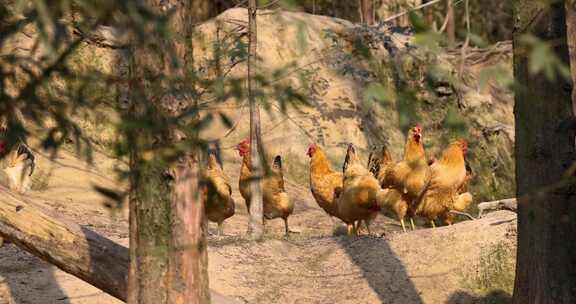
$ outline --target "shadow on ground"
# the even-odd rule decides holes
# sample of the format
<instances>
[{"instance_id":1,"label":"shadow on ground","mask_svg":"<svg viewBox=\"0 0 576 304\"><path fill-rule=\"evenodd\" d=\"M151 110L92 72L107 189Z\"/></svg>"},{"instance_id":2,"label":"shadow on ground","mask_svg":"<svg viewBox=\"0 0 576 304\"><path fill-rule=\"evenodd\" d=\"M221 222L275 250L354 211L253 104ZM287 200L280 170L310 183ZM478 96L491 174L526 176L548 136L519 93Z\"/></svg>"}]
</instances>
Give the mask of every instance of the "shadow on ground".
<instances>
[{"instance_id":1,"label":"shadow on ground","mask_svg":"<svg viewBox=\"0 0 576 304\"><path fill-rule=\"evenodd\" d=\"M67 304L71 302L58 283L54 274L55 268L43 262L39 262L37 258L26 253L18 252L19 250L15 245L11 244L0 248L0 250L7 251L0 260L0 285L6 286L0 289L0 303L34 304L38 303L49 304ZM34 290L41 290L44 292L38 292Z\"/></svg>"},{"instance_id":2,"label":"shadow on ground","mask_svg":"<svg viewBox=\"0 0 576 304\"><path fill-rule=\"evenodd\" d=\"M484 296L473 295L473 294L463 291L458 291L452 294L446 303L447 304L507 304L512 303L512 298L510 294L502 290L496 290L491 292Z\"/></svg>"},{"instance_id":3,"label":"shadow on ground","mask_svg":"<svg viewBox=\"0 0 576 304\"><path fill-rule=\"evenodd\" d=\"M379 300L383 303L402 303L419 304L423 302L418 291L409 276L403 264L393 251L386 240L383 238L372 236L349 237L345 236L341 236L336 238L341 247L343 248L350 258L361 270L370 287L378 296Z\"/></svg>"}]
</instances>

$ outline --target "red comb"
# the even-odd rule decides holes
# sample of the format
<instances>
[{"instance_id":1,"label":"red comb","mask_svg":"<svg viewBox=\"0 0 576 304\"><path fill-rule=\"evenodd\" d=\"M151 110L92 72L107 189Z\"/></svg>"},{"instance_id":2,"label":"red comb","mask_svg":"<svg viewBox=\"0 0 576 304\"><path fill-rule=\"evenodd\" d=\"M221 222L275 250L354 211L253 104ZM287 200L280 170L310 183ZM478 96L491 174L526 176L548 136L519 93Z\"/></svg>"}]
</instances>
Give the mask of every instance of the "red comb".
<instances>
[{"instance_id":1,"label":"red comb","mask_svg":"<svg viewBox=\"0 0 576 304\"><path fill-rule=\"evenodd\" d=\"M417 128L421 129L422 127L422 126L418 121L415 126Z\"/></svg>"}]
</instances>

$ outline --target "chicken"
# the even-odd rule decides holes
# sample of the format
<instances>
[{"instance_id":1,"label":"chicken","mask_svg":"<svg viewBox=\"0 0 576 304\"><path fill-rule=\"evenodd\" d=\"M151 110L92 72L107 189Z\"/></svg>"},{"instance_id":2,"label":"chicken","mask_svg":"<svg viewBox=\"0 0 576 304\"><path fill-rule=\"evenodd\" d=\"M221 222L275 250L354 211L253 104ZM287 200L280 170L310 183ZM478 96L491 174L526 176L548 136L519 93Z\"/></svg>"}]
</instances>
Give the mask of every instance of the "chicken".
<instances>
[{"instance_id":1,"label":"chicken","mask_svg":"<svg viewBox=\"0 0 576 304\"><path fill-rule=\"evenodd\" d=\"M447 148L443 151L441 158L435 161L430 168L430 178L415 210L415 214L429 219L433 227L435 227L434 220L439 217L446 218L450 210L463 211L472 201L472 196L469 192L459 193L464 190L464 185L467 181L467 173L464 156L467 150L467 143L463 140L455 140L449 144Z\"/></svg>"},{"instance_id":2,"label":"chicken","mask_svg":"<svg viewBox=\"0 0 576 304\"><path fill-rule=\"evenodd\" d=\"M294 204L289 198L285 190L284 183L281 157L277 155L271 167L271 173L262 178L263 204L263 209L264 217L269 220L280 217L284 220L285 226L285 232L287 236L290 232L288 225L288 216L292 214L294 209ZM249 214L250 210L250 202L252 194L250 190L250 182L254 177L251 172L250 165L250 144L247 139L235 146L243 158L243 162L241 168L239 183L239 189L241 194L245 201Z\"/></svg>"},{"instance_id":3,"label":"chicken","mask_svg":"<svg viewBox=\"0 0 576 304\"><path fill-rule=\"evenodd\" d=\"M454 210L459 211L466 209L472 201L472 194L468 193L468 189L470 181L473 177L472 171L468 164L466 164L466 176L463 182L457 191L458 194L464 194L459 196L454 205ZM454 218L454 214L448 212L440 216L443 222L447 225L453 224Z\"/></svg>"},{"instance_id":4,"label":"chicken","mask_svg":"<svg viewBox=\"0 0 576 304\"><path fill-rule=\"evenodd\" d=\"M390 176L395 165L392 157L387 145L383 145L380 155L380 157L375 156L374 153L370 153L368 164L370 171L378 180L382 188L388 190L379 192L377 199L380 208L390 210L394 212L400 222L404 232L406 232L404 219L406 216L408 208L407 196L396 189L392 188L391 180Z\"/></svg>"},{"instance_id":5,"label":"chicken","mask_svg":"<svg viewBox=\"0 0 576 304\"><path fill-rule=\"evenodd\" d=\"M239 181L239 190L242 196L245 201L247 212L250 213L251 192L250 189L250 181L252 177L250 166L250 147L249 140L247 139L237 144L236 148L238 151L240 156L243 157Z\"/></svg>"},{"instance_id":6,"label":"chicken","mask_svg":"<svg viewBox=\"0 0 576 304\"><path fill-rule=\"evenodd\" d=\"M376 157L373 152L370 153L368 163L368 167L370 171L378 180L383 188L387 188L391 187L390 181L391 179L390 174L391 176L395 164L387 145L383 145L380 153L380 157Z\"/></svg>"},{"instance_id":7,"label":"chicken","mask_svg":"<svg viewBox=\"0 0 576 304\"><path fill-rule=\"evenodd\" d=\"M377 197L382 190L377 180L361 163L353 145L349 144L343 168L343 191L337 201L338 205L338 212L340 217L347 225L348 235L359 232L357 231L360 221L365 220L368 230L370 221L374 219L380 210Z\"/></svg>"},{"instance_id":8,"label":"chicken","mask_svg":"<svg viewBox=\"0 0 576 304\"><path fill-rule=\"evenodd\" d=\"M405 147L403 160L394 165L390 170L380 177L381 185L392 188L401 193L402 200L408 205L400 207L399 205L396 209L401 210L406 209L410 219L412 229L414 230L415 226L413 220L413 215L416 204L429 180L429 168L422 142L422 129L419 123L409 130ZM399 196L394 193L393 197ZM403 203L400 200L397 204ZM403 218L399 219L403 222Z\"/></svg>"},{"instance_id":9,"label":"chicken","mask_svg":"<svg viewBox=\"0 0 576 304\"><path fill-rule=\"evenodd\" d=\"M310 158L310 188L313 196L318 204L329 216L339 218L338 207L336 200L342 191L343 181L343 173L339 172L333 170L326 156L320 147L316 144L311 144L308 149L307 153Z\"/></svg>"},{"instance_id":10,"label":"chicken","mask_svg":"<svg viewBox=\"0 0 576 304\"><path fill-rule=\"evenodd\" d=\"M232 191L229 180L213 154L209 154L207 166L203 175L203 187L202 191L203 195L203 200L205 204L205 213L208 220L218 224L218 234L223 236L223 222L235 214L235 204L232 198Z\"/></svg>"},{"instance_id":11,"label":"chicken","mask_svg":"<svg viewBox=\"0 0 576 304\"><path fill-rule=\"evenodd\" d=\"M426 184L428 176L429 168L423 146L421 141L422 135L422 128L418 123L416 126L410 129L405 147L403 160L398 163L392 168L391 172L385 182L396 188L403 193L413 197L417 197L420 195Z\"/></svg>"},{"instance_id":12,"label":"chicken","mask_svg":"<svg viewBox=\"0 0 576 304\"><path fill-rule=\"evenodd\" d=\"M289 235L290 232L288 222L288 217L293 213L294 209L293 201L290 200L287 194L284 184L281 156L277 155L275 158L271 167L271 173L263 181L263 187L264 217L269 220L277 218L281 218L284 220L285 228L285 234Z\"/></svg>"},{"instance_id":13,"label":"chicken","mask_svg":"<svg viewBox=\"0 0 576 304\"><path fill-rule=\"evenodd\" d=\"M0 157L7 157L7 165L4 171L8 178L10 189L17 192L22 193L26 192L31 187L31 177L34 172L35 166L35 158L30 148L26 145L24 141L20 140L10 146L7 142L0 140ZM4 128L0 128L0 137L5 138L8 130Z\"/></svg>"}]
</instances>

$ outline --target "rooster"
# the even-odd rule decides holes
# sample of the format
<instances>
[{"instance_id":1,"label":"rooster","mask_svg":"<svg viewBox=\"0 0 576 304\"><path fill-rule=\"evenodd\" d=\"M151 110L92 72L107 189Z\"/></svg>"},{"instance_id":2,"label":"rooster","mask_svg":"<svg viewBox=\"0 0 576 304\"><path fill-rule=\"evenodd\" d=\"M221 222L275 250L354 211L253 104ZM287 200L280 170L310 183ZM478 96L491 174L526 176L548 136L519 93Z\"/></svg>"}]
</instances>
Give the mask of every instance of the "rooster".
<instances>
[{"instance_id":1,"label":"rooster","mask_svg":"<svg viewBox=\"0 0 576 304\"><path fill-rule=\"evenodd\" d=\"M310 188L313 196L318 204L329 216L339 218L338 210L338 206L336 202L337 198L341 194L343 185L343 173L339 172L333 170L326 156L320 147L316 144L311 144L308 149L307 153L310 158Z\"/></svg>"},{"instance_id":2,"label":"rooster","mask_svg":"<svg viewBox=\"0 0 576 304\"><path fill-rule=\"evenodd\" d=\"M269 220L280 217L284 220L285 226L285 232L287 236L290 232L288 225L288 216L292 214L294 209L294 204L288 197L284 185L282 165L281 157L278 154L275 158L269 175L263 177L262 184L264 217ZM250 202L252 194L250 190L250 182L255 178L252 173L250 167L250 141L247 139L238 144L236 148L243 159L239 181L239 189L241 194L245 201L248 212L250 214Z\"/></svg>"},{"instance_id":3,"label":"rooster","mask_svg":"<svg viewBox=\"0 0 576 304\"><path fill-rule=\"evenodd\" d=\"M461 139L451 142L443 152L441 158L435 161L430 168L430 178L420 198L415 210L415 214L429 219L433 227L435 227L434 220L439 217L447 218L450 210L463 211L472 201L472 195L468 192L459 193L466 189L464 189L467 182L467 173L464 156L467 151L467 142Z\"/></svg>"},{"instance_id":4,"label":"rooster","mask_svg":"<svg viewBox=\"0 0 576 304\"><path fill-rule=\"evenodd\" d=\"M341 195L338 199L338 212L341 218L347 225L347 229L348 235L355 233L357 234L360 221L364 220L369 232L369 224L377 215L380 210L377 197L382 190L376 178L362 165L353 145L349 144L343 168L343 190Z\"/></svg>"},{"instance_id":5,"label":"rooster","mask_svg":"<svg viewBox=\"0 0 576 304\"><path fill-rule=\"evenodd\" d=\"M235 211L235 204L232 198L232 191L229 180L213 154L209 154L207 166L203 175L204 182L203 193L203 200L205 204L205 213L208 220L218 224L218 234L223 236L223 221L234 215Z\"/></svg>"}]
</instances>

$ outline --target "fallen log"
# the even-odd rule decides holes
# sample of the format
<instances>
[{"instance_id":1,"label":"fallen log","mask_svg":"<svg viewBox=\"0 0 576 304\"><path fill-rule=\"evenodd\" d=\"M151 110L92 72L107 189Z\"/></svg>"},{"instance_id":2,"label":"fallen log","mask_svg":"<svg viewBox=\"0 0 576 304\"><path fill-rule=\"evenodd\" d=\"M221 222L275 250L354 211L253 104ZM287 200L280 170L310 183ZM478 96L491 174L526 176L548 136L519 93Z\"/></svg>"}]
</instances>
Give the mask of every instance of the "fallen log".
<instances>
[{"instance_id":1,"label":"fallen log","mask_svg":"<svg viewBox=\"0 0 576 304\"><path fill-rule=\"evenodd\" d=\"M21 195L13 193L0 185L0 236L9 240L19 247L66 272L71 274L109 294L121 300L125 300L127 295L127 280L129 260L128 249L94 232L59 217L24 199Z\"/></svg>"},{"instance_id":2,"label":"fallen log","mask_svg":"<svg viewBox=\"0 0 576 304\"><path fill-rule=\"evenodd\" d=\"M24 196L11 192L5 187L0 185L0 236L12 242L20 248L30 253L68 273L123 301L127 299L127 283L129 263L129 252L127 248L92 231L65 219L27 200ZM213 303L226 304L237 304L237 301L211 290Z\"/></svg>"},{"instance_id":3,"label":"fallen log","mask_svg":"<svg viewBox=\"0 0 576 304\"><path fill-rule=\"evenodd\" d=\"M478 205L479 213L478 218L482 217L483 213L486 211L491 210L495 210L504 209L516 212L517 210L517 202L516 198L508 198L510 199L505 199L488 202L479 203Z\"/></svg>"}]
</instances>

